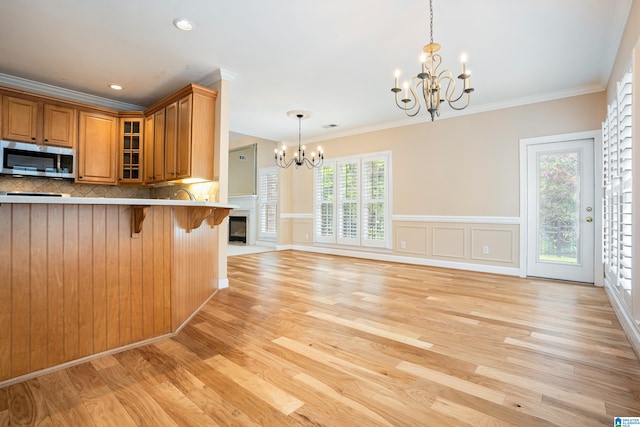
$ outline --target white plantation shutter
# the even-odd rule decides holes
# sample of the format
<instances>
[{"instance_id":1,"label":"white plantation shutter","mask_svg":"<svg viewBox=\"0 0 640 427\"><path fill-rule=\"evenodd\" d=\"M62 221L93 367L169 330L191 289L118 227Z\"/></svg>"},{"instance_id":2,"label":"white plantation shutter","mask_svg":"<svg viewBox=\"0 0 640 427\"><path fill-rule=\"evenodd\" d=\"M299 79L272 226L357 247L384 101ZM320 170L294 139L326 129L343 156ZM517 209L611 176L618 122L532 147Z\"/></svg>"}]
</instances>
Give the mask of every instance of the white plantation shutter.
<instances>
[{"instance_id":1,"label":"white plantation shutter","mask_svg":"<svg viewBox=\"0 0 640 427\"><path fill-rule=\"evenodd\" d=\"M606 120L603 124L603 182L604 190L603 213L603 260L606 280L613 285L629 313L633 313L632 293L633 289L632 274L632 189L633 172L632 168L632 74L628 71L617 85L617 99L609 106ZM637 321L640 316L636 316Z\"/></svg>"},{"instance_id":2,"label":"white plantation shutter","mask_svg":"<svg viewBox=\"0 0 640 427\"><path fill-rule=\"evenodd\" d=\"M359 162L355 161L347 161L349 162L338 163L337 185L338 191L337 218L338 226L337 243L359 245L359 214L360 206L359 199L360 195L359 188Z\"/></svg>"},{"instance_id":3,"label":"white plantation shutter","mask_svg":"<svg viewBox=\"0 0 640 427\"><path fill-rule=\"evenodd\" d=\"M277 212L278 180L278 168L265 168L259 170L259 190L258 199L259 221L259 238L263 240L275 240L277 237L277 225L278 221Z\"/></svg>"},{"instance_id":4,"label":"white plantation shutter","mask_svg":"<svg viewBox=\"0 0 640 427\"><path fill-rule=\"evenodd\" d=\"M388 151L364 156L325 160L324 165L315 171L314 195L314 242L324 243L384 248L390 248L390 220L391 156Z\"/></svg>"},{"instance_id":5,"label":"white plantation shutter","mask_svg":"<svg viewBox=\"0 0 640 427\"><path fill-rule=\"evenodd\" d=\"M335 163L326 160L323 165L316 170L315 179L315 214L314 229L315 241L326 243L335 243Z\"/></svg>"},{"instance_id":6,"label":"white plantation shutter","mask_svg":"<svg viewBox=\"0 0 640 427\"><path fill-rule=\"evenodd\" d=\"M363 207L362 212L362 246L386 247L386 243L388 214L387 210L386 195L388 189L387 180L388 175L386 171L387 167L386 158L372 158L363 160L362 187L362 203Z\"/></svg>"},{"instance_id":7,"label":"white plantation shutter","mask_svg":"<svg viewBox=\"0 0 640 427\"><path fill-rule=\"evenodd\" d=\"M618 151L617 110L617 104L608 106L607 120L603 124L603 138L606 134L607 138L603 140L603 152L604 168L603 172L604 182L604 200L603 205L605 209L604 214L604 231L605 241L603 245L606 261L605 272L611 276L612 283L617 283L616 279L618 267L618 239L619 235L618 210L618 195L619 191L618 166L618 161L619 155Z\"/></svg>"},{"instance_id":8,"label":"white plantation shutter","mask_svg":"<svg viewBox=\"0 0 640 427\"><path fill-rule=\"evenodd\" d=\"M630 302L632 282L631 278L632 244L632 161L632 88L631 73L627 73L618 85L618 135L619 157L619 203L620 207L619 228L619 283Z\"/></svg>"}]
</instances>

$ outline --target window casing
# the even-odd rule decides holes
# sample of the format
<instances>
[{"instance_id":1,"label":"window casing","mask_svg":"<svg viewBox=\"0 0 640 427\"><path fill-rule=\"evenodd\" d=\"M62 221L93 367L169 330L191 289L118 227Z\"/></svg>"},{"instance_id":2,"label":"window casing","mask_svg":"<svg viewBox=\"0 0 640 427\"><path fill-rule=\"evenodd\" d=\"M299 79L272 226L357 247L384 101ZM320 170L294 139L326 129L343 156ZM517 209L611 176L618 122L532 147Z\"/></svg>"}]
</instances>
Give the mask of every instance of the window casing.
<instances>
[{"instance_id":1,"label":"window casing","mask_svg":"<svg viewBox=\"0 0 640 427\"><path fill-rule=\"evenodd\" d=\"M359 156L325 160L323 166L315 170L314 211L314 241L320 243L383 248L390 248L391 236L390 224L391 202L390 192L391 162L391 152L383 152Z\"/></svg>"}]
</instances>

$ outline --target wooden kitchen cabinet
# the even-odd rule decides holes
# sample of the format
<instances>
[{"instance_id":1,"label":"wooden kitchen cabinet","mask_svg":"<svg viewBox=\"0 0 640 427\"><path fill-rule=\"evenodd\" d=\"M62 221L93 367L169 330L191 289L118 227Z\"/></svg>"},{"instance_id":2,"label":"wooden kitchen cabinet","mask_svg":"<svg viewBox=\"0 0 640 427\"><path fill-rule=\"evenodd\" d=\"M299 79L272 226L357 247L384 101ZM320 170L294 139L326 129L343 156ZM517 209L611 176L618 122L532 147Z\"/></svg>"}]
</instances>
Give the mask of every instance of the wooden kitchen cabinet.
<instances>
[{"instance_id":1,"label":"wooden kitchen cabinet","mask_svg":"<svg viewBox=\"0 0 640 427\"><path fill-rule=\"evenodd\" d=\"M38 103L35 101L4 96L3 99L3 115L2 138L7 140L25 142L36 143L37 134Z\"/></svg>"},{"instance_id":2,"label":"wooden kitchen cabinet","mask_svg":"<svg viewBox=\"0 0 640 427\"><path fill-rule=\"evenodd\" d=\"M145 113L147 117L154 112L164 111L164 181L179 181L190 178L196 180L208 181L213 180L215 104L217 92L194 84L191 84L161 101L148 109ZM158 128L157 117L154 128ZM153 145L158 150L158 143Z\"/></svg>"},{"instance_id":3,"label":"wooden kitchen cabinet","mask_svg":"<svg viewBox=\"0 0 640 427\"><path fill-rule=\"evenodd\" d=\"M75 182L99 184L117 184L117 167L118 121L117 117L100 113L81 111L79 115L79 132L77 156L78 166L78 175Z\"/></svg>"},{"instance_id":4,"label":"wooden kitchen cabinet","mask_svg":"<svg viewBox=\"0 0 640 427\"><path fill-rule=\"evenodd\" d=\"M119 183L126 183L139 184L143 182L143 176L142 172L143 162L143 134L144 118L120 118L120 125L119 156Z\"/></svg>"},{"instance_id":5,"label":"wooden kitchen cabinet","mask_svg":"<svg viewBox=\"0 0 640 427\"><path fill-rule=\"evenodd\" d=\"M76 110L72 108L33 100L14 97L3 96L3 115L2 138L7 140L75 148L75 140L77 131Z\"/></svg>"},{"instance_id":6,"label":"wooden kitchen cabinet","mask_svg":"<svg viewBox=\"0 0 640 427\"><path fill-rule=\"evenodd\" d=\"M145 176L144 181L147 185L165 181L164 163L165 137L165 109L162 109L145 117L144 152L144 166Z\"/></svg>"}]
</instances>

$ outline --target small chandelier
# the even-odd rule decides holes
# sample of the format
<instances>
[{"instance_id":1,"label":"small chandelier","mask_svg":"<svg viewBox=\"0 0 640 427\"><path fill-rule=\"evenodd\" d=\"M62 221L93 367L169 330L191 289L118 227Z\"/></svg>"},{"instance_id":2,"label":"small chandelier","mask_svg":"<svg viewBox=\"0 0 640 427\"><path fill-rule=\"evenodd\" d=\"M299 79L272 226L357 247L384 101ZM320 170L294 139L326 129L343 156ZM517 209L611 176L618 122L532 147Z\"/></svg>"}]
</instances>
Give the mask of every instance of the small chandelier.
<instances>
[{"instance_id":1,"label":"small chandelier","mask_svg":"<svg viewBox=\"0 0 640 427\"><path fill-rule=\"evenodd\" d=\"M440 49L440 45L433 42L433 14L432 1L429 0L430 22L430 43L423 47L423 53L420 58L421 64L421 72L411 78L411 82L405 81L402 89L398 86L399 70L395 71L395 84L391 90L394 94L396 105L403 110L410 117L417 115L421 107L421 102L416 92L421 91L425 106L430 115L432 122L440 113L441 103L445 101L455 110L462 110L469 106L471 94L474 90L470 85L470 73L466 68L466 58L462 57L462 73L457 77L464 82L461 92L456 97L456 82L451 71L447 69L439 71L442 61L441 56L437 53ZM404 90L404 96L398 100L398 93ZM444 92L440 90L445 87Z\"/></svg>"},{"instance_id":2,"label":"small chandelier","mask_svg":"<svg viewBox=\"0 0 640 427\"><path fill-rule=\"evenodd\" d=\"M321 166L324 158L322 149L318 145L318 157L316 157L315 152L311 152L311 159L305 156L305 147L301 145L301 120L310 117L310 113L303 111L290 111L286 114L290 117L297 117L299 126L298 149L294 154L294 157L287 161L286 157L285 146L283 145L282 150L275 149L275 159L277 167L287 168L294 164L298 167L303 165L306 165L309 169Z\"/></svg>"}]
</instances>

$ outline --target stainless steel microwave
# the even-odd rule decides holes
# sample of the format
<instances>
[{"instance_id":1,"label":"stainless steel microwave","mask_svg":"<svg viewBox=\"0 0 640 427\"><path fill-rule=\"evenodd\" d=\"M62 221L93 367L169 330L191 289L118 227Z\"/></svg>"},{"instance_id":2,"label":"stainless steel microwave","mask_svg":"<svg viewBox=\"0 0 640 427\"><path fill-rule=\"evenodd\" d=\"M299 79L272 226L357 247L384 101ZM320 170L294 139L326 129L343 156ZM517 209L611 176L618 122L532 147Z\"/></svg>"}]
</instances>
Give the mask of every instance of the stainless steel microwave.
<instances>
[{"instance_id":1,"label":"stainless steel microwave","mask_svg":"<svg viewBox=\"0 0 640 427\"><path fill-rule=\"evenodd\" d=\"M0 141L0 157L2 161L2 168L0 173L13 175L73 179L75 178L76 157L75 149L6 141Z\"/></svg>"}]
</instances>

